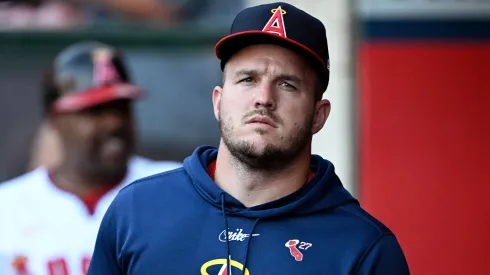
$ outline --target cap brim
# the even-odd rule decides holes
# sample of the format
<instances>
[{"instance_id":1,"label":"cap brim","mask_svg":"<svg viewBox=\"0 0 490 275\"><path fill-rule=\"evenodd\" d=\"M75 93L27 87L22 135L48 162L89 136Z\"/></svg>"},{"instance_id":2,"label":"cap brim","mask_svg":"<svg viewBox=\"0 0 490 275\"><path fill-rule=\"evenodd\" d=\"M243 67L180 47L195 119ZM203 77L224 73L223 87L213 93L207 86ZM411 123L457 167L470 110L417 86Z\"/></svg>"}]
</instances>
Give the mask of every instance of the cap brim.
<instances>
[{"instance_id":1,"label":"cap brim","mask_svg":"<svg viewBox=\"0 0 490 275\"><path fill-rule=\"evenodd\" d=\"M102 104L113 101L123 99L139 99L143 94L143 89L137 86L129 84L117 84L104 87L92 89L77 93L73 93L62 97L53 103L52 108L52 112L69 112L78 111Z\"/></svg>"},{"instance_id":2,"label":"cap brim","mask_svg":"<svg viewBox=\"0 0 490 275\"><path fill-rule=\"evenodd\" d=\"M298 51L309 56L325 71L327 71L327 67L323 59L317 54L306 46L298 42L291 39L266 32L257 30L247 31L235 33L227 36L223 38L216 44L215 49L216 56L221 60L221 68L223 69L226 62L234 53L248 46L258 44L273 44L290 49L294 51Z\"/></svg>"}]
</instances>

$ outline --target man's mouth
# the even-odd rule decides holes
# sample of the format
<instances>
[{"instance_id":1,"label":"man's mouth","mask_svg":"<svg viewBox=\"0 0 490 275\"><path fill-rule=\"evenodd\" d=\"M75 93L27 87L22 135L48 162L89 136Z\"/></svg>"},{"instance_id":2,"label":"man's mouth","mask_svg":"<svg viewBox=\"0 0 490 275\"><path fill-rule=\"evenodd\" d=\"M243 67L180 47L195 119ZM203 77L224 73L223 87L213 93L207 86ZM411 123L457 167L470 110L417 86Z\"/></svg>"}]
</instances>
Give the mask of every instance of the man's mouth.
<instances>
[{"instance_id":1,"label":"man's mouth","mask_svg":"<svg viewBox=\"0 0 490 275\"><path fill-rule=\"evenodd\" d=\"M255 116L254 116L247 121L247 124L263 124L268 125L274 128L277 128L277 126L273 120L269 117L267 116L263 116L257 115Z\"/></svg>"}]
</instances>

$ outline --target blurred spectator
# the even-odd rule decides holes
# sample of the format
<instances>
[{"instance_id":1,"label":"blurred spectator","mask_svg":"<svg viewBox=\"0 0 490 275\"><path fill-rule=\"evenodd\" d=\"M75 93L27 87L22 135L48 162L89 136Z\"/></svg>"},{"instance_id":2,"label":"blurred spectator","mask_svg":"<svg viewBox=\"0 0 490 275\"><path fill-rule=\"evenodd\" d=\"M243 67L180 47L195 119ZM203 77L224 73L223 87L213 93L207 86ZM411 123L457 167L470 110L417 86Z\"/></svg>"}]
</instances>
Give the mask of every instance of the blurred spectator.
<instances>
[{"instance_id":1,"label":"blurred spectator","mask_svg":"<svg viewBox=\"0 0 490 275\"><path fill-rule=\"evenodd\" d=\"M60 1L40 0L23 0L19 1L9 1L0 3L0 29L66 29L73 28L81 23L83 19L81 11L72 5Z\"/></svg>"},{"instance_id":2,"label":"blurred spectator","mask_svg":"<svg viewBox=\"0 0 490 275\"><path fill-rule=\"evenodd\" d=\"M160 27L164 26L168 27L179 23L192 22L199 24L207 24L211 26L218 24L228 25L231 21L234 14L243 7L243 0L226 1L222 0L85 0L26 0L16 1L12 0L0 3L0 29L71 29L97 23L117 22L147 24L151 24Z\"/></svg>"}]
</instances>

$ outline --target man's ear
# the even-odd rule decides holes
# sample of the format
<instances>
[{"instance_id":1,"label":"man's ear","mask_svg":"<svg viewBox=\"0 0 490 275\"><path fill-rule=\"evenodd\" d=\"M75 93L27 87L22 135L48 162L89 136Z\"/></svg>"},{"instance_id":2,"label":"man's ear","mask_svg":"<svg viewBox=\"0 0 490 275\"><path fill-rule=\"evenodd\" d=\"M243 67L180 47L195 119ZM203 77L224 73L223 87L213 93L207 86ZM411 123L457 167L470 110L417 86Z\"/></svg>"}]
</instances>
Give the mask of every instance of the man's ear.
<instances>
[{"instance_id":1,"label":"man's ear","mask_svg":"<svg viewBox=\"0 0 490 275\"><path fill-rule=\"evenodd\" d=\"M213 107L214 113L216 120L219 120L219 109L221 97L223 89L219 86L216 86L213 90L212 100L213 102Z\"/></svg>"},{"instance_id":2,"label":"man's ear","mask_svg":"<svg viewBox=\"0 0 490 275\"><path fill-rule=\"evenodd\" d=\"M319 132L323 127L330 113L331 108L331 104L329 100L325 99L321 100L316 103L315 112L314 122L312 128L313 135Z\"/></svg>"}]
</instances>

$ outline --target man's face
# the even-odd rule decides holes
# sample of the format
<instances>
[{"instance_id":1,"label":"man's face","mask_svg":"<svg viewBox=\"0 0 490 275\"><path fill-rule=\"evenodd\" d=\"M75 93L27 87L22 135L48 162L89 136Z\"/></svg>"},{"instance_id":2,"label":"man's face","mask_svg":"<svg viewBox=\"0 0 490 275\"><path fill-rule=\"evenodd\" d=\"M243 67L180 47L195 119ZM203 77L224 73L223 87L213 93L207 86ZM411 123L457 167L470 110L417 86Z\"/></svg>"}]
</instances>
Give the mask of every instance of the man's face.
<instances>
[{"instance_id":1,"label":"man's face","mask_svg":"<svg viewBox=\"0 0 490 275\"><path fill-rule=\"evenodd\" d=\"M134 142L134 136L133 121L130 101L126 100L120 100L107 103L77 112L70 113L56 114L53 118L53 122L62 139L65 159L70 160L75 160L82 169L93 176L109 178L115 176L119 176L126 171L127 162L132 153Z\"/></svg>"},{"instance_id":2,"label":"man's face","mask_svg":"<svg viewBox=\"0 0 490 275\"><path fill-rule=\"evenodd\" d=\"M215 114L218 120L223 142L235 157L255 169L274 169L281 165L286 165L310 147L312 135L321 129L328 115L330 107L329 102L325 100L316 102L315 98L316 74L299 55L287 49L273 45L254 45L246 48L235 54L227 63L225 71L223 88L216 87L213 93L213 101Z\"/></svg>"}]
</instances>

